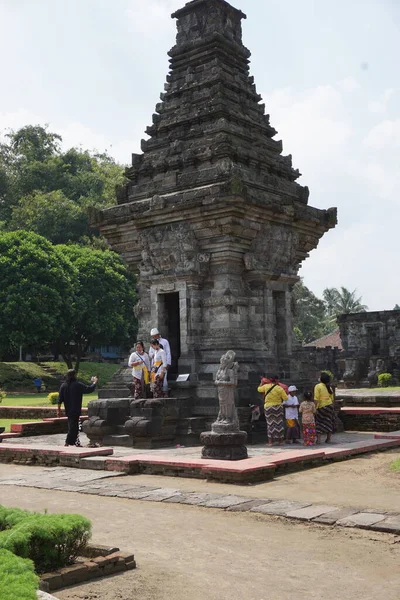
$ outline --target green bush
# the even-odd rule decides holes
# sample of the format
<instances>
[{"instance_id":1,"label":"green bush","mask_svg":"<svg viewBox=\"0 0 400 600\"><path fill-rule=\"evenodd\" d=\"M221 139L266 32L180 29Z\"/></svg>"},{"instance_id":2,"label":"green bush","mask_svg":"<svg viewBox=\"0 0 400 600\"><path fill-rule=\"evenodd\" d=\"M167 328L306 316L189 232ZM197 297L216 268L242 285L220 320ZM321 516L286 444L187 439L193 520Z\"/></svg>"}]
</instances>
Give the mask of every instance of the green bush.
<instances>
[{"instance_id":1,"label":"green bush","mask_svg":"<svg viewBox=\"0 0 400 600\"><path fill-rule=\"evenodd\" d=\"M389 373L381 373L378 377L378 382L379 386L384 387L388 387L391 385L392 379L392 375Z\"/></svg>"},{"instance_id":2,"label":"green bush","mask_svg":"<svg viewBox=\"0 0 400 600\"><path fill-rule=\"evenodd\" d=\"M59 393L57 392L52 392L48 394L47 399L49 400L50 404L55 405L58 403L59 395Z\"/></svg>"},{"instance_id":3,"label":"green bush","mask_svg":"<svg viewBox=\"0 0 400 600\"><path fill-rule=\"evenodd\" d=\"M3 399L6 398L7 394L0 388L0 403L2 403Z\"/></svg>"},{"instance_id":4,"label":"green bush","mask_svg":"<svg viewBox=\"0 0 400 600\"><path fill-rule=\"evenodd\" d=\"M32 561L21 558L4 549L0 549L0 600L37 600L36 592L39 584L39 578L34 572L34 566Z\"/></svg>"},{"instance_id":5,"label":"green bush","mask_svg":"<svg viewBox=\"0 0 400 600\"><path fill-rule=\"evenodd\" d=\"M73 563L82 552L90 539L91 533L91 524L89 520L79 515L61 514L49 514L29 513L15 509L7 509L0 506L0 547L24 558L29 558L33 561L38 572L43 572L56 569Z\"/></svg>"}]
</instances>

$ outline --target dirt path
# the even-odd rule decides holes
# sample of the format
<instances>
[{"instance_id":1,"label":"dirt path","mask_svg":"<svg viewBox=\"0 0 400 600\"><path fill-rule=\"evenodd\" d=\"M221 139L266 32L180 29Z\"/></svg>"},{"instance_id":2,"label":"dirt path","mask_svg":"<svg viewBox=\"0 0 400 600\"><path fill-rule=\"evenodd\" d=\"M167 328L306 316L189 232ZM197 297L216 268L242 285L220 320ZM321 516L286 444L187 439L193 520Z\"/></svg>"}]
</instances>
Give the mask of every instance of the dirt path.
<instances>
[{"instance_id":1,"label":"dirt path","mask_svg":"<svg viewBox=\"0 0 400 600\"><path fill-rule=\"evenodd\" d=\"M398 600L400 544L393 544L393 536L356 530L334 529L250 514L243 515L195 507L90 496L46 490L10 487L0 488L0 503L31 509L83 513L92 520L95 542L119 545L121 549L135 552L139 568L135 571L68 589L55 593L60 600L130 600L137 597L143 600L204 600L230 600L234 597L244 600L291 600L305 597L316 600L335 600L346 597L355 600L372 600L378 597L388 600Z\"/></svg>"}]
</instances>

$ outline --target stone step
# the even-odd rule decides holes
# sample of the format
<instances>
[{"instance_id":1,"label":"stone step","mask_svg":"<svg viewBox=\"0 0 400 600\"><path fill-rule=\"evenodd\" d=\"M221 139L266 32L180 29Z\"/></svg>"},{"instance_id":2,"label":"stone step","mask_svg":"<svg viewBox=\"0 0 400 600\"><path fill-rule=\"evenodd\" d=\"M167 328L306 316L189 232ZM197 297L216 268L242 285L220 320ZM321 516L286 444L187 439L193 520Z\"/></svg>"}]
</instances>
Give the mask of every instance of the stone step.
<instances>
[{"instance_id":1,"label":"stone step","mask_svg":"<svg viewBox=\"0 0 400 600\"><path fill-rule=\"evenodd\" d=\"M127 447L132 447L132 439L129 435L125 434L113 434L111 435L105 436L103 440L103 444L108 446Z\"/></svg>"}]
</instances>

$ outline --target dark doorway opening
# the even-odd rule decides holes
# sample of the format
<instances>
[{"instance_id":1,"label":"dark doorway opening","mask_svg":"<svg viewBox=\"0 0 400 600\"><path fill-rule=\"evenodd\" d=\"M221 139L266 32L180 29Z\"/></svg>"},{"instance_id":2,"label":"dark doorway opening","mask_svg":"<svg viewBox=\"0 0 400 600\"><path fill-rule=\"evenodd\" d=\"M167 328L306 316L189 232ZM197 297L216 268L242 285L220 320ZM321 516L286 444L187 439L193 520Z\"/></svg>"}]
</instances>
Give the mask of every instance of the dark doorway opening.
<instances>
[{"instance_id":1,"label":"dark doorway opening","mask_svg":"<svg viewBox=\"0 0 400 600\"><path fill-rule=\"evenodd\" d=\"M180 323L180 310L179 293L159 294L159 328L162 335L164 337L169 341L171 350L172 360L171 368L169 370L169 374L174 375L178 374L178 362L181 354Z\"/></svg>"}]
</instances>

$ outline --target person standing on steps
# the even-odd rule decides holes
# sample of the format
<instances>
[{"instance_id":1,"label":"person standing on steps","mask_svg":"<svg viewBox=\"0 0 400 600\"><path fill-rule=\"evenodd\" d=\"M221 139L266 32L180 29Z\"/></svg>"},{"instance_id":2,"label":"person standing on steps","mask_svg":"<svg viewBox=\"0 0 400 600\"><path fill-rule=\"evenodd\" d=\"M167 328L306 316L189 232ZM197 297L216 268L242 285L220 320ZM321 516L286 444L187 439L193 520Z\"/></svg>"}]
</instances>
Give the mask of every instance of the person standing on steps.
<instances>
[{"instance_id":1,"label":"person standing on steps","mask_svg":"<svg viewBox=\"0 0 400 600\"><path fill-rule=\"evenodd\" d=\"M153 394L153 398L161 398L166 395L163 392L163 382L165 378L167 370L167 363L166 354L160 343L158 339L151 339L151 347L154 351L152 360L151 373L151 386Z\"/></svg>"},{"instance_id":2,"label":"person standing on steps","mask_svg":"<svg viewBox=\"0 0 400 600\"><path fill-rule=\"evenodd\" d=\"M66 380L61 386L59 391L58 408L58 417L61 417L61 404L64 404L65 412L68 419L68 431L65 443L65 446L70 446L81 445L78 441L79 431L79 421L82 409L82 400L83 394L92 393L95 389L98 379L97 377L92 377L92 385L88 386L82 383L77 381L75 368L67 371Z\"/></svg>"},{"instance_id":3,"label":"person standing on steps","mask_svg":"<svg viewBox=\"0 0 400 600\"><path fill-rule=\"evenodd\" d=\"M152 340L157 340L162 347L165 353L166 357L167 367L164 375L163 382L163 391L164 397L168 397L168 389L167 370L171 367L172 361L170 345L167 339L161 337L160 331L156 328L152 328L150 333ZM149 351L149 355L150 361L153 361L155 351L152 345Z\"/></svg>"},{"instance_id":4,"label":"person standing on steps","mask_svg":"<svg viewBox=\"0 0 400 600\"><path fill-rule=\"evenodd\" d=\"M146 387L150 380L150 372L151 368L149 355L144 351L144 344L141 340L135 343L135 351L130 356L128 363L129 367L132 367L133 384L131 389L135 400L147 397L146 396Z\"/></svg>"}]
</instances>

